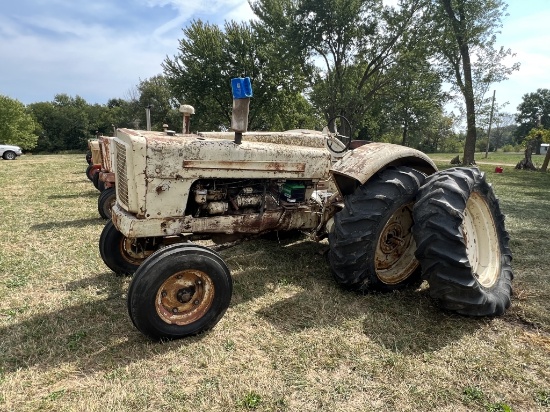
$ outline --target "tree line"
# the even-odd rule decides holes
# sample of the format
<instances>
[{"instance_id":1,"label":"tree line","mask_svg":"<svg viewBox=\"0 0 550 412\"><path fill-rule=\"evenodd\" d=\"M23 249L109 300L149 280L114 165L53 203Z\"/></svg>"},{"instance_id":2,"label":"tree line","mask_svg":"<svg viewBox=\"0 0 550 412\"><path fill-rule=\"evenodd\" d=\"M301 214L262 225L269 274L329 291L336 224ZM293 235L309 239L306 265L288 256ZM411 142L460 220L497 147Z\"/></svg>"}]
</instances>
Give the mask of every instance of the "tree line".
<instances>
[{"instance_id":1,"label":"tree line","mask_svg":"<svg viewBox=\"0 0 550 412\"><path fill-rule=\"evenodd\" d=\"M181 129L180 104L192 104L197 112L192 118L192 131L225 130L230 126L232 102L230 78L241 76L250 76L255 96L250 107L249 130L284 130L301 128L320 129L335 115L346 116L354 127L354 138L403 144L429 152L463 152L464 164L473 163L475 151L485 147L490 102L486 95L492 85L507 78L519 65L506 66L503 62L513 53L508 49L496 47L496 39L507 5L501 0L400 0L396 6L386 6L382 0L248 0L257 18L248 22L227 21L222 27L196 19L183 28L176 54L161 61L162 73L139 82L126 98L112 98L105 104L89 104L83 98L59 94L50 102L33 103L26 106L5 96L0 98L0 138L36 152L53 152L85 149L88 140L98 134L112 134L114 127L145 128L145 108L150 106L152 129L160 131L165 123L173 130ZM544 88L526 95L515 116L507 113L497 105L491 144L492 149L518 144L534 128L549 127L550 92ZM454 103L460 110L460 114L448 114L445 109ZM455 132L459 123L466 124L464 133Z\"/></svg>"}]
</instances>

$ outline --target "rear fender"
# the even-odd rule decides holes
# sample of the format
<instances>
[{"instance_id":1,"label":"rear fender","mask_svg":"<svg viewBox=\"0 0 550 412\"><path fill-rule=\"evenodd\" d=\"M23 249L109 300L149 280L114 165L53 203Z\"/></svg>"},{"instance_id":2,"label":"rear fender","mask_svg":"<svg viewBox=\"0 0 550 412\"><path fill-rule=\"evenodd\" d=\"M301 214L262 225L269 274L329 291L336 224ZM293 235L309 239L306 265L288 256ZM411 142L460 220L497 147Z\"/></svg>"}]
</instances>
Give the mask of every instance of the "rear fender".
<instances>
[{"instance_id":1,"label":"rear fender","mask_svg":"<svg viewBox=\"0 0 550 412\"><path fill-rule=\"evenodd\" d=\"M344 157L334 164L330 171L341 195L344 196L353 193L357 187L362 185L366 182L379 171L390 166L408 166L429 175L433 174L437 171L437 167L427 155L417 150L403 146L385 143L368 143L348 152Z\"/></svg>"}]
</instances>

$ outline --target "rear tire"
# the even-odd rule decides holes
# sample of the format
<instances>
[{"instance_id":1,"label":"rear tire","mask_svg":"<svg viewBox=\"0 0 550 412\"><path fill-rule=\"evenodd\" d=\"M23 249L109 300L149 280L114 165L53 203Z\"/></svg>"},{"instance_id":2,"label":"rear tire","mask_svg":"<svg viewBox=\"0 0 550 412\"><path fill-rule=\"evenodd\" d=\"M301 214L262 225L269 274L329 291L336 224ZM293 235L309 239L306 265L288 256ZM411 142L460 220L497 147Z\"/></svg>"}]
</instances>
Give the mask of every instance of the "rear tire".
<instances>
[{"instance_id":1,"label":"rear tire","mask_svg":"<svg viewBox=\"0 0 550 412\"><path fill-rule=\"evenodd\" d=\"M423 278L428 281L430 288L430 295L438 301L442 307L465 315L476 316L493 316L503 314L511 303L513 273L511 267L512 254L509 248L509 237L504 225L504 218L491 186L486 182L485 174L476 168L452 168L430 176L420 190L414 209L414 223L413 232L417 246L416 255L422 266Z\"/></svg>"},{"instance_id":2,"label":"rear tire","mask_svg":"<svg viewBox=\"0 0 550 412\"><path fill-rule=\"evenodd\" d=\"M112 207L116 201L116 191L114 187L111 187L106 189L99 195L98 200L98 211L101 217L105 219L111 219L112 214L111 211Z\"/></svg>"},{"instance_id":3,"label":"rear tire","mask_svg":"<svg viewBox=\"0 0 550 412\"><path fill-rule=\"evenodd\" d=\"M232 279L228 268L220 256L208 248L192 244L177 244L163 248L148 258L137 271L130 285L127 302L129 314L136 328L145 335L153 339L177 339L198 334L214 327L222 317L229 306L232 293Z\"/></svg>"},{"instance_id":4,"label":"rear tire","mask_svg":"<svg viewBox=\"0 0 550 412\"><path fill-rule=\"evenodd\" d=\"M335 215L334 224L329 234L329 262L336 281L345 287L361 292L367 292L371 290L385 292L420 283L420 266L414 255L415 245L411 232L412 221L412 210L416 194L425 177L423 173L409 167L391 167L379 172L363 185L356 189L354 193L345 197L345 208Z\"/></svg>"}]
</instances>

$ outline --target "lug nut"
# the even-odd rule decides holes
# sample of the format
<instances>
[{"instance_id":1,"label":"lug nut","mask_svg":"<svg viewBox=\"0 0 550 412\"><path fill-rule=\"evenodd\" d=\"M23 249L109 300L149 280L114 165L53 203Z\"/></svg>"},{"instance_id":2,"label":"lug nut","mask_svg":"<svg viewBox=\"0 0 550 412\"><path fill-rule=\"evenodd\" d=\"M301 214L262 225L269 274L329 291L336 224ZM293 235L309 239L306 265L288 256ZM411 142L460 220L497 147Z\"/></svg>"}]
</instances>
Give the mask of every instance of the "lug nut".
<instances>
[{"instance_id":1,"label":"lug nut","mask_svg":"<svg viewBox=\"0 0 550 412\"><path fill-rule=\"evenodd\" d=\"M194 303L194 305L199 305L200 301L199 303L199 300L195 300Z\"/></svg>"},{"instance_id":2,"label":"lug nut","mask_svg":"<svg viewBox=\"0 0 550 412\"><path fill-rule=\"evenodd\" d=\"M166 291L162 291L161 293L161 297L163 297L163 298L167 296L167 292Z\"/></svg>"},{"instance_id":3,"label":"lug nut","mask_svg":"<svg viewBox=\"0 0 550 412\"><path fill-rule=\"evenodd\" d=\"M172 311L174 314L178 313L178 308L173 308Z\"/></svg>"}]
</instances>

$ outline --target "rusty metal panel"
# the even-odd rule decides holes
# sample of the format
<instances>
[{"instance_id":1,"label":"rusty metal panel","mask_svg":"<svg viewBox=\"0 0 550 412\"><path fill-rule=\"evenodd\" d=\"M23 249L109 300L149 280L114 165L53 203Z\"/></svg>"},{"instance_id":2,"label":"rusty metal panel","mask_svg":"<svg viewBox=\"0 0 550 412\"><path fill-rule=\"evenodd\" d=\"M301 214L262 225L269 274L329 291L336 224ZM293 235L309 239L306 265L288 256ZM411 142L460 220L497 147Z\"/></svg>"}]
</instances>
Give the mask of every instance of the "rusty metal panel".
<instances>
[{"instance_id":1,"label":"rusty metal panel","mask_svg":"<svg viewBox=\"0 0 550 412\"><path fill-rule=\"evenodd\" d=\"M242 134L242 140L246 141L287 145L309 147L324 148L326 136L322 134L322 132L311 130L300 129L281 132L264 132L250 131ZM211 139L217 139L234 140L234 132L199 132L199 136Z\"/></svg>"},{"instance_id":2,"label":"rusty metal panel","mask_svg":"<svg viewBox=\"0 0 550 412\"><path fill-rule=\"evenodd\" d=\"M183 136L183 138L147 138L147 154L148 158L147 173L148 177L160 177L173 179L179 176L187 178L227 177L227 170L232 170L232 177L263 178L291 178L326 179L331 162L330 155L325 149L299 146L291 146L279 144L247 142L237 145L231 141L214 139L209 140Z\"/></svg>"},{"instance_id":3,"label":"rusty metal panel","mask_svg":"<svg viewBox=\"0 0 550 412\"><path fill-rule=\"evenodd\" d=\"M95 165L101 165L102 163L100 145L99 141L95 140L93 140L89 142L89 146L92 154L92 163Z\"/></svg>"},{"instance_id":4,"label":"rusty metal panel","mask_svg":"<svg viewBox=\"0 0 550 412\"><path fill-rule=\"evenodd\" d=\"M263 171L296 172L304 172L306 167L305 163L287 162L286 163L265 161L221 161L213 163L205 163L205 161L200 161L194 160L187 161L183 160L183 168L198 169L209 169L232 170Z\"/></svg>"},{"instance_id":5,"label":"rusty metal panel","mask_svg":"<svg viewBox=\"0 0 550 412\"><path fill-rule=\"evenodd\" d=\"M102 155L102 163L103 169L109 172L113 171L112 147L113 137L107 136L101 136L100 140Z\"/></svg>"},{"instance_id":6,"label":"rusty metal panel","mask_svg":"<svg viewBox=\"0 0 550 412\"><path fill-rule=\"evenodd\" d=\"M359 184L363 184L371 177L380 170L388 166L393 165L397 166L404 165L415 168L427 174L431 174L437 171L437 167L427 155L417 150L398 145L383 143L369 143L350 151L336 163L331 167L331 172L335 179L341 193L345 195L348 190L344 188L346 179L350 179L355 181Z\"/></svg>"},{"instance_id":7,"label":"rusty metal panel","mask_svg":"<svg viewBox=\"0 0 550 412\"><path fill-rule=\"evenodd\" d=\"M140 219L124 210L117 203L112 210L112 219L114 224L123 235L130 238L177 235L182 233L239 234L257 234L268 230L313 229L319 225L320 215L312 212L310 208L299 208L288 211L281 210L267 211L261 214L228 215L199 218L194 218L190 216Z\"/></svg>"}]
</instances>

